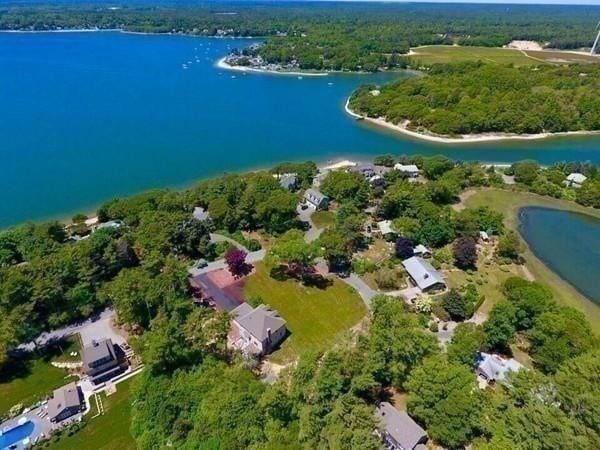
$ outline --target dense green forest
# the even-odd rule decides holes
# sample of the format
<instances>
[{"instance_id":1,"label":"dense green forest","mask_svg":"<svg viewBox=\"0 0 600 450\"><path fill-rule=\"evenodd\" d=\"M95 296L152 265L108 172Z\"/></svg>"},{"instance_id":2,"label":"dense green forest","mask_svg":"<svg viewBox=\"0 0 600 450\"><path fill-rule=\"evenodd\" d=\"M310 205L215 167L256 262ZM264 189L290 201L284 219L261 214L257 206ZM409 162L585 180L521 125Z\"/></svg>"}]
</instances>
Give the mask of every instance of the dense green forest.
<instances>
[{"instance_id":1,"label":"dense green forest","mask_svg":"<svg viewBox=\"0 0 600 450\"><path fill-rule=\"evenodd\" d=\"M60 28L83 28L122 29L130 31L160 33L184 33L209 36L267 36L266 45L258 52L269 62L286 63L296 59L302 69L373 70L383 66L401 67L407 62L398 55L407 53L410 47L429 44L454 44L498 47L516 39L536 40L553 48L569 49L592 46L595 35L594 30L600 11L599 7L503 5L357 3L297 2L265 3L257 2L203 3L159 1L141 2L115 10L93 2L78 5L59 3L54 6L16 3L0 7L0 29L19 30L52 30Z\"/></svg>"},{"instance_id":2,"label":"dense green forest","mask_svg":"<svg viewBox=\"0 0 600 450\"><path fill-rule=\"evenodd\" d=\"M379 89L372 85L361 87L350 98L350 107L356 112L374 118L383 117L391 123L399 124L409 120L408 129L444 135L454 135L499 132L523 134L528 133L559 132L600 129L600 67L595 65L550 66L528 67L493 66L480 63L462 63L451 65L434 65L426 76L389 84Z\"/></svg>"}]
</instances>

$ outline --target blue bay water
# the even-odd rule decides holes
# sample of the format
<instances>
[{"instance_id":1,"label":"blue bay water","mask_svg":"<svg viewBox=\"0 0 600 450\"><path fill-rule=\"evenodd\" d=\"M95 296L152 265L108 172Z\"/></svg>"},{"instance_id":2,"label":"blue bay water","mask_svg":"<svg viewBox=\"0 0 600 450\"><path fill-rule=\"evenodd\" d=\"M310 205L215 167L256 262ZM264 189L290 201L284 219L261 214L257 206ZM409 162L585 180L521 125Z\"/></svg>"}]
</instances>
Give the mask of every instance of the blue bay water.
<instances>
[{"instance_id":1,"label":"blue bay water","mask_svg":"<svg viewBox=\"0 0 600 450\"><path fill-rule=\"evenodd\" d=\"M566 281L573 285L584 295L595 303L600 305L600 285L598 277L600 273L600 219L586 215L559 210L539 207L525 207L520 210L519 215L521 233L536 256Z\"/></svg>"},{"instance_id":2,"label":"blue bay water","mask_svg":"<svg viewBox=\"0 0 600 450\"><path fill-rule=\"evenodd\" d=\"M218 69L213 64L231 48L245 46L251 41L168 36L133 35L115 32L92 33L0 33L0 227L24 221L64 216L79 211L87 211L107 199L157 187L187 185L201 178L222 173L270 166L280 161L313 159L319 162L341 157L370 158L380 153L407 154L444 154L457 159L506 162L530 158L546 163L565 160L587 160L600 163L600 137L558 138L544 141L453 145L432 144L394 135L348 117L343 110L344 101L354 88L365 82L381 82L404 75L332 75L325 77L303 77L257 74L244 75ZM191 60L188 70L181 66Z\"/></svg>"}]
</instances>

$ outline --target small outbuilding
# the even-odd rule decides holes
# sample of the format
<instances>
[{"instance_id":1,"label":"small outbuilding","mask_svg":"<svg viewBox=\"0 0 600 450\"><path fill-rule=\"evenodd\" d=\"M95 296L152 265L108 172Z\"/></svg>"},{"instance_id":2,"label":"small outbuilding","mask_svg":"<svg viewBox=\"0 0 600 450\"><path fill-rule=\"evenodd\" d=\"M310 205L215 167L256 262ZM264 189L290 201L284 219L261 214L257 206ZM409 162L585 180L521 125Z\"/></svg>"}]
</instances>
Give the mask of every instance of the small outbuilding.
<instances>
[{"instance_id":1,"label":"small outbuilding","mask_svg":"<svg viewBox=\"0 0 600 450\"><path fill-rule=\"evenodd\" d=\"M413 420L406 412L397 410L389 402L383 402L377 407L376 415L380 422L380 426L375 432L381 439L386 449L393 450L418 450L425 449L428 438L426 431Z\"/></svg>"},{"instance_id":2,"label":"small outbuilding","mask_svg":"<svg viewBox=\"0 0 600 450\"><path fill-rule=\"evenodd\" d=\"M387 239L389 238L393 238L397 233L395 231L392 227L392 221L390 220L383 220L385 221L380 221L376 223L377 227L379 231L378 232L381 236Z\"/></svg>"},{"instance_id":3,"label":"small outbuilding","mask_svg":"<svg viewBox=\"0 0 600 450\"><path fill-rule=\"evenodd\" d=\"M47 407L48 417L51 422L56 423L60 422L81 412L85 409L85 405L82 392L75 382L72 382L55 390L52 397L48 402Z\"/></svg>"},{"instance_id":4,"label":"small outbuilding","mask_svg":"<svg viewBox=\"0 0 600 450\"><path fill-rule=\"evenodd\" d=\"M310 188L305 191L304 198L308 205L313 207L318 210L327 208L329 203L329 198L318 190Z\"/></svg>"},{"instance_id":5,"label":"small outbuilding","mask_svg":"<svg viewBox=\"0 0 600 450\"><path fill-rule=\"evenodd\" d=\"M488 242L490 239L489 234L485 231L480 231L479 233L481 241Z\"/></svg>"},{"instance_id":6,"label":"small outbuilding","mask_svg":"<svg viewBox=\"0 0 600 450\"><path fill-rule=\"evenodd\" d=\"M430 249L423 245L419 244L413 248L413 254L414 256L427 257L431 256L432 253Z\"/></svg>"},{"instance_id":7,"label":"small outbuilding","mask_svg":"<svg viewBox=\"0 0 600 450\"><path fill-rule=\"evenodd\" d=\"M411 279L411 282L423 292L446 289L446 285L442 276L429 262L418 256L414 256L403 261L402 264Z\"/></svg>"}]
</instances>

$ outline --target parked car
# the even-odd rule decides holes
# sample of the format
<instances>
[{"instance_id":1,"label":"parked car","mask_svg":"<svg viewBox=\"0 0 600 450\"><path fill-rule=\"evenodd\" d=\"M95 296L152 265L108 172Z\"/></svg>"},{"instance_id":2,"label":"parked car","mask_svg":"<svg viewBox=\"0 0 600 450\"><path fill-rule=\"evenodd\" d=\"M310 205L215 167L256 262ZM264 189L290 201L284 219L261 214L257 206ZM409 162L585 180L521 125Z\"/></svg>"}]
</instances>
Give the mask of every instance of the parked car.
<instances>
[{"instance_id":1,"label":"parked car","mask_svg":"<svg viewBox=\"0 0 600 450\"><path fill-rule=\"evenodd\" d=\"M194 263L194 268L196 268L198 269L206 267L208 264L207 260L203 258L199 259Z\"/></svg>"}]
</instances>

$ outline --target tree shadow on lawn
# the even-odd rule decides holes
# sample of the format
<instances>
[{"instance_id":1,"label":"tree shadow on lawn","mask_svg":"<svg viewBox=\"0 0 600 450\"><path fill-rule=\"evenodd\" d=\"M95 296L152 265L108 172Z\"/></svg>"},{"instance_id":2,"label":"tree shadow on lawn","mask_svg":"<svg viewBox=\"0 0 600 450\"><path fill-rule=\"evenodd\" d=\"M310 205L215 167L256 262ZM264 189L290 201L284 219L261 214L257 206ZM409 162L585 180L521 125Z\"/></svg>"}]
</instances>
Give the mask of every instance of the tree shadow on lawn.
<instances>
[{"instance_id":1,"label":"tree shadow on lawn","mask_svg":"<svg viewBox=\"0 0 600 450\"><path fill-rule=\"evenodd\" d=\"M304 286L317 288L323 290L333 285L333 281L316 272L314 267L305 268L301 270L284 265L280 265L270 269L270 277L278 281L296 280L301 282Z\"/></svg>"},{"instance_id":2,"label":"tree shadow on lawn","mask_svg":"<svg viewBox=\"0 0 600 450\"><path fill-rule=\"evenodd\" d=\"M0 383L8 383L16 379L23 378L31 375L33 362L34 360L39 359L49 364L54 359L64 353L64 349L69 345L66 339L59 339L50 342L42 348L29 352L22 350L16 350L11 353L7 362L2 367L0 371Z\"/></svg>"}]
</instances>

